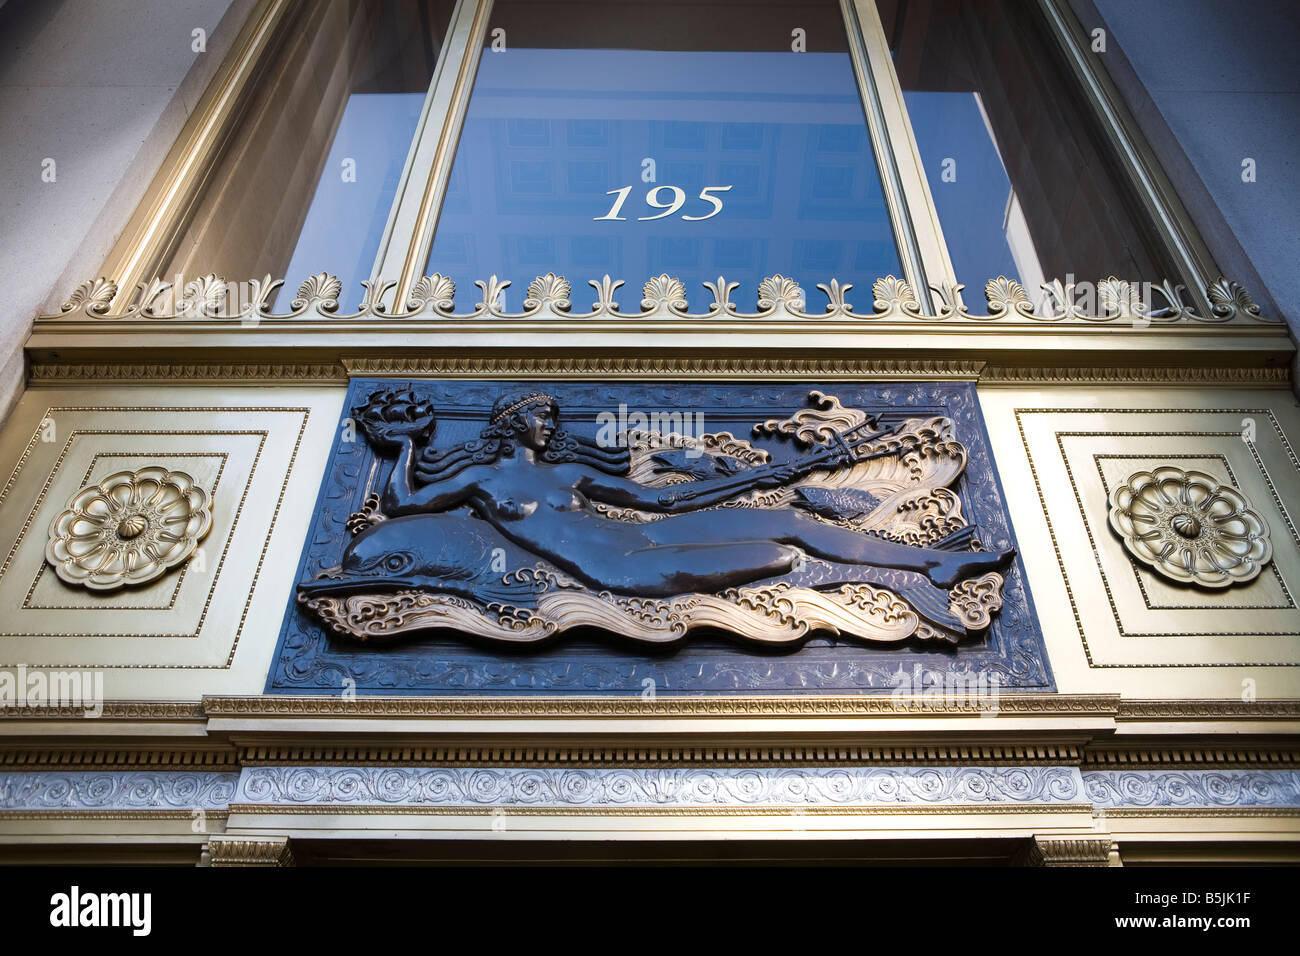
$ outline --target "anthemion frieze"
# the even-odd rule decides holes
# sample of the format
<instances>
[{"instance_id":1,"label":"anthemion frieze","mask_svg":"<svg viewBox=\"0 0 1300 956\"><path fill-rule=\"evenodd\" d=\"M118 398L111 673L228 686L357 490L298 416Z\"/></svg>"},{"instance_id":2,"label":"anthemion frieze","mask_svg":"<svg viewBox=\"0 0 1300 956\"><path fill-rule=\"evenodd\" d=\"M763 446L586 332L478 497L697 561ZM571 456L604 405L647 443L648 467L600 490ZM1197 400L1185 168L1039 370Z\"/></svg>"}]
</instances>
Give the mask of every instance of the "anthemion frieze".
<instances>
[{"instance_id":1,"label":"anthemion frieze","mask_svg":"<svg viewBox=\"0 0 1300 956\"><path fill-rule=\"evenodd\" d=\"M744 312L733 299L740 285L721 277L703 284L713 297L705 313L688 312L685 284L666 274L652 278L643 285L639 308L627 308L620 293L625 281L607 276L587 282L596 292L596 302L588 314L571 314L572 284L564 277L551 272L529 282L521 313L506 310L503 298L512 281L493 276L475 282L479 299L471 312L457 313L455 281L438 273L419 279L406 302L396 307L387 300L397 281L362 281L365 293L357 313L338 313L342 281L324 271L302 281L287 313L271 313L270 304L285 281L270 276L233 283L213 273L176 284L156 278L124 296L114 281L103 277L81 283L57 313L40 317L43 322L75 316L118 320L169 318L227 318L247 322L306 318L399 320L412 319L542 319L697 320L735 318L758 320L912 319L985 321L1015 319L1058 324L1131 324L1143 328L1173 323L1216 323L1252 320L1269 323L1240 282L1219 278L1205 292L1212 309L1200 315L1185 302L1183 287L1172 283L1137 283L1111 276L1095 283L1056 279L1044 284L1037 304L1019 282L1001 275L987 282L984 291L990 313L973 315L962 301L963 284L934 286L937 308L926 307L910 283L891 275L877 279L871 288L872 312L858 312L850 300L852 285L833 279L815 285L827 301L822 311L808 310L808 296L796 280L779 274L763 280L757 291L757 313Z\"/></svg>"}]
</instances>

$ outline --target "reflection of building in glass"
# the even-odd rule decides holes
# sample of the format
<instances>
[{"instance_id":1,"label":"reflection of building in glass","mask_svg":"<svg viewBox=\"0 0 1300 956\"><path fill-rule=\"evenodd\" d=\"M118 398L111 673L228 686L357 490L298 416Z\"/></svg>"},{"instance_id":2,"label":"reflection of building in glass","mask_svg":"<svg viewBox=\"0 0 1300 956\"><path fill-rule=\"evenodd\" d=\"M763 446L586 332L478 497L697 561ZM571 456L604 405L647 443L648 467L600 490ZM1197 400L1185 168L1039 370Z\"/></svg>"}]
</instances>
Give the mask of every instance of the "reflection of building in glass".
<instances>
[{"instance_id":1,"label":"reflection of building in glass","mask_svg":"<svg viewBox=\"0 0 1300 956\"><path fill-rule=\"evenodd\" d=\"M619 2L201 0L182 6L133 0L108 10L11 0L0 4L0 36L16 39L0 75L6 301L0 528L0 727L14 729L0 772L0 860L125 859L243 863L483 857L487 839L508 858L709 859L723 842L741 859L955 860L1030 864L1296 860L1300 845L1300 623L1294 358L1296 185L1290 170L1293 18L1264 3L1241 15L1155 0L963 0Z\"/></svg>"},{"instance_id":2,"label":"reflection of building in glass","mask_svg":"<svg viewBox=\"0 0 1300 956\"><path fill-rule=\"evenodd\" d=\"M775 273L839 276L865 287L877 276L898 272L899 264L848 53L550 50L521 49L485 55L480 64L427 269L448 274L463 285L490 273L523 285L534 275L552 270L576 277L597 269L621 276L673 275L681 278L696 309L704 307L702 282L723 275L741 283L742 295L754 296L762 279ZM584 283L574 293L575 307L585 312L595 299ZM700 195L706 188L722 205L720 210ZM678 189L683 204L671 209Z\"/></svg>"}]
</instances>

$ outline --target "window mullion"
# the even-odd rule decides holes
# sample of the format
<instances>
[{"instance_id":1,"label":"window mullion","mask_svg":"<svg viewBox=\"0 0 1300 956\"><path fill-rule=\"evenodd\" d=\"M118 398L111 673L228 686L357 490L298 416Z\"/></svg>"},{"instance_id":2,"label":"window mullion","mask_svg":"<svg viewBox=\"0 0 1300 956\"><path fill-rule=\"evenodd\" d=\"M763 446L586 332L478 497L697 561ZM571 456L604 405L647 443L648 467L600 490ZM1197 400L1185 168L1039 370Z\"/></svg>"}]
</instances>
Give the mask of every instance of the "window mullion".
<instances>
[{"instance_id":1,"label":"window mullion","mask_svg":"<svg viewBox=\"0 0 1300 956\"><path fill-rule=\"evenodd\" d=\"M287 24L299 8L298 0L262 0L247 18L220 74L209 86L167 156L134 214L106 259L100 273L115 280L119 290L109 314L121 314L129 307L138 286L159 274L185 225L186 219L221 156L221 152Z\"/></svg>"},{"instance_id":2,"label":"window mullion","mask_svg":"<svg viewBox=\"0 0 1300 956\"><path fill-rule=\"evenodd\" d=\"M421 273L427 257L446 188L492 6L492 0L459 0L454 12L443 56L434 74L414 142L372 272L372 280L398 281L393 304L399 311Z\"/></svg>"},{"instance_id":3,"label":"window mullion","mask_svg":"<svg viewBox=\"0 0 1300 956\"><path fill-rule=\"evenodd\" d=\"M874 0L841 0L855 69L898 247L907 275L923 307L935 308L930 286L955 285L956 278L906 110L901 89Z\"/></svg>"}]
</instances>

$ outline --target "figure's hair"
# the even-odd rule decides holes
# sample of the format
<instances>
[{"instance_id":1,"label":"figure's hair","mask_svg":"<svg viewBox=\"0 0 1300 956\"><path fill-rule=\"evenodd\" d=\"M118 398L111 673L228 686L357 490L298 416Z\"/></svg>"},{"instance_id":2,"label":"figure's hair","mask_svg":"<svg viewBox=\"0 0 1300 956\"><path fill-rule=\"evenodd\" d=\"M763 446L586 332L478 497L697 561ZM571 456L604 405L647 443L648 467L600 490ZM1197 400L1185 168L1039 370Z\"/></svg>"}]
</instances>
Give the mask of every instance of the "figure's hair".
<instances>
[{"instance_id":1,"label":"figure's hair","mask_svg":"<svg viewBox=\"0 0 1300 956\"><path fill-rule=\"evenodd\" d=\"M481 430L479 437L442 451L426 446L415 463L414 478L418 484L425 485L451 477L471 465L492 463L515 452L519 436L528 430L527 411L534 405L547 404L558 421L558 401L553 397L540 391L519 391L502 395L494 404L488 425ZM630 465L628 449L607 449L587 439L557 429L540 457L542 461L552 464L577 462L614 475L626 474Z\"/></svg>"},{"instance_id":2,"label":"figure's hair","mask_svg":"<svg viewBox=\"0 0 1300 956\"><path fill-rule=\"evenodd\" d=\"M507 418L520 422L524 421L519 417L525 409L536 404L545 404L549 406L554 416L558 417L558 401L552 396L544 392L533 391L525 393L507 393L500 396L493 406L488 425L493 426Z\"/></svg>"}]
</instances>

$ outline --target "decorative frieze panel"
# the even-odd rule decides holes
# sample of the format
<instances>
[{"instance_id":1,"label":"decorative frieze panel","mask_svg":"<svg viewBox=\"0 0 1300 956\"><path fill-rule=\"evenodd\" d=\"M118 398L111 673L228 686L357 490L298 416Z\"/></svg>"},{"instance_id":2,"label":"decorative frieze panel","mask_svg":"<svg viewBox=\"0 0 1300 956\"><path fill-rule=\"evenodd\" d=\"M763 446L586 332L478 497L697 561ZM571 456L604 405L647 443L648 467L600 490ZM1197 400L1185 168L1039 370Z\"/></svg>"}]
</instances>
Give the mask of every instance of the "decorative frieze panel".
<instances>
[{"instance_id":1,"label":"decorative frieze panel","mask_svg":"<svg viewBox=\"0 0 1300 956\"><path fill-rule=\"evenodd\" d=\"M1077 768L1042 766L936 767L734 768L524 768L304 767L247 767L230 802L240 809L257 806L289 807L477 808L504 810L581 809L802 809L806 811L856 807L936 807L972 805L1070 804L1083 802L1083 788Z\"/></svg>"},{"instance_id":2,"label":"decorative frieze panel","mask_svg":"<svg viewBox=\"0 0 1300 956\"><path fill-rule=\"evenodd\" d=\"M1300 770L1082 770L1068 766L1038 765L961 766L947 765L870 766L849 764L830 767L731 766L651 767L285 765L254 766L232 771L137 770L27 771L0 773L0 820L17 814L82 815L109 812L253 812L258 810L439 812L638 811L819 811L914 808L918 811L976 807L1090 806L1099 810L1187 809L1300 810Z\"/></svg>"},{"instance_id":3,"label":"decorative frieze panel","mask_svg":"<svg viewBox=\"0 0 1300 956\"><path fill-rule=\"evenodd\" d=\"M239 777L238 771L212 772L177 770L87 770L83 771L40 771L0 773L0 819L7 812L77 813L115 811L196 811L225 810L235 793Z\"/></svg>"},{"instance_id":4,"label":"decorative frieze panel","mask_svg":"<svg viewBox=\"0 0 1300 956\"><path fill-rule=\"evenodd\" d=\"M811 385L668 385L355 380L327 475L267 691L323 693L343 685L371 693L682 692L876 689L880 691L949 682L1041 689L1051 685L969 385L836 386L836 397ZM922 650L932 642L957 646L957 657L938 660ZM755 655L754 644L790 648L783 658ZM671 645L670 655L634 644Z\"/></svg>"},{"instance_id":5,"label":"decorative frieze panel","mask_svg":"<svg viewBox=\"0 0 1300 956\"><path fill-rule=\"evenodd\" d=\"M1087 798L1096 808L1206 808L1223 807L1246 808L1292 808L1300 810L1300 771L1292 770L1085 770L1082 777Z\"/></svg>"}]
</instances>

